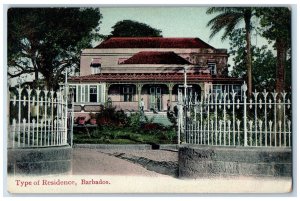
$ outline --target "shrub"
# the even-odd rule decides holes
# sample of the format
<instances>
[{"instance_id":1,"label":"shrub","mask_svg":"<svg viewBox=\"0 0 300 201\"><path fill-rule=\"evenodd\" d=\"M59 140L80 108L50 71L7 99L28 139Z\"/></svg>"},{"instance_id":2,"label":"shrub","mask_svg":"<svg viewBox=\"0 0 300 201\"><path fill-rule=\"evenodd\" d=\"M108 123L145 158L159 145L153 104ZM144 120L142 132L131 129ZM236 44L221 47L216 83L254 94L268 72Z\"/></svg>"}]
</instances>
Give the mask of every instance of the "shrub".
<instances>
[{"instance_id":1,"label":"shrub","mask_svg":"<svg viewBox=\"0 0 300 201\"><path fill-rule=\"evenodd\" d=\"M127 124L128 118L124 112L123 110L118 111L117 112L115 107L105 107L107 108L103 108L103 109L100 113L96 113L96 115L97 123L102 126L111 126L122 127Z\"/></svg>"},{"instance_id":2,"label":"shrub","mask_svg":"<svg viewBox=\"0 0 300 201\"><path fill-rule=\"evenodd\" d=\"M132 113L128 118L127 126L129 126L130 127L132 131L136 132L140 130L141 125L141 121L142 115L139 113Z\"/></svg>"},{"instance_id":3,"label":"shrub","mask_svg":"<svg viewBox=\"0 0 300 201\"><path fill-rule=\"evenodd\" d=\"M168 119L172 124L174 128L177 128L177 118L175 113L171 111L167 112L167 115Z\"/></svg>"}]
</instances>

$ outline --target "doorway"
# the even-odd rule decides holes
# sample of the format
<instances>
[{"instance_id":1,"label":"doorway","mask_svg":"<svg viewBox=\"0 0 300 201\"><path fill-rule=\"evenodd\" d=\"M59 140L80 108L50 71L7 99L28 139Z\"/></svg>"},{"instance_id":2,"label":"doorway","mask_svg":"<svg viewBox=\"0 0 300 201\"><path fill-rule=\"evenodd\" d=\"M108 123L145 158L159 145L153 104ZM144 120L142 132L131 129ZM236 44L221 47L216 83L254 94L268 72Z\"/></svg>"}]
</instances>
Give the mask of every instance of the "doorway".
<instances>
[{"instance_id":1,"label":"doorway","mask_svg":"<svg viewBox=\"0 0 300 201\"><path fill-rule=\"evenodd\" d=\"M162 109L162 98L161 87L150 87L150 99L149 103L150 102L149 106L150 108L149 107L150 110L161 111Z\"/></svg>"}]
</instances>

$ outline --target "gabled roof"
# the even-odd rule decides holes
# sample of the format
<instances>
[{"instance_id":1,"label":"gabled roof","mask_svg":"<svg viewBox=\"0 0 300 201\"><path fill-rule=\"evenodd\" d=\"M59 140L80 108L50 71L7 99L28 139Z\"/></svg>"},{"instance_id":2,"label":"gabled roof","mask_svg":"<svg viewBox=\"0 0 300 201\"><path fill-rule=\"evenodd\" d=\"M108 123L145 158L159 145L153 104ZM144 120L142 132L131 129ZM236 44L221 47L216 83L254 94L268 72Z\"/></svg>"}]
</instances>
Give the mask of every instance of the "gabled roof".
<instances>
[{"instance_id":1,"label":"gabled roof","mask_svg":"<svg viewBox=\"0 0 300 201\"><path fill-rule=\"evenodd\" d=\"M209 48L216 49L200 39L198 38L174 38L154 37L113 37L104 41L94 48L100 48L98 49L107 48Z\"/></svg>"},{"instance_id":2,"label":"gabled roof","mask_svg":"<svg viewBox=\"0 0 300 201\"><path fill-rule=\"evenodd\" d=\"M122 62L121 64L190 64L190 62L179 56L173 52L166 52L148 51L143 51L133 55L133 56L128 59Z\"/></svg>"}]
</instances>

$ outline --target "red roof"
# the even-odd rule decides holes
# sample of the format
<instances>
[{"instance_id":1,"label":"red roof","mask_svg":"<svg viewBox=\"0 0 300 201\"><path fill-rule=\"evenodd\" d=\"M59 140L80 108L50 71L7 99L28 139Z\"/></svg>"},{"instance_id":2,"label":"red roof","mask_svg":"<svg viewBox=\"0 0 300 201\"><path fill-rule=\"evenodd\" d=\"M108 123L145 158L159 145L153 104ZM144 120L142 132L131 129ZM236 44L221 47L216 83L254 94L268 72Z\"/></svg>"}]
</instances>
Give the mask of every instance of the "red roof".
<instances>
[{"instance_id":1,"label":"red roof","mask_svg":"<svg viewBox=\"0 0 300 201\"><path fill-rule=\"evenodd\" d=\"M200 39L198 38L173 38L153 37L113 37L104 41L94 48L209 48L216 49Z\"/></svg>"},{"instance_id":2,"label":"red roof","mask_svg":"<svg viewBox=\"0 0 300 201\"><path fill-rule=\"evenodd\" d=\"M143 51L134 55L130 58L122 62L121 64L190 64L190 62L179 56L173 52L165 52L147 51Z\"/></svg>"},{"instance_id":3,"label":"red roof","mask_svg":"<svg viewBox=\"0 0 300 201\"><path fill-rule=\"evenodd\" d=\"M111 82L127 82L129 81L134 82L138 81L143 82L143 81L148 82L150 81L155 82L166 82L170 81L183 82L184 80L183 73L99 73L101 74L97 74L75 77L71 77L70 76L69 81L90 82L100 81ZM194 82L192 81L199 83L199 81L226 82L242 82L242 79L237 78L219 77L213 77L209 74L189 74L188 72L187 77L187 81L190 82Z\"/></svg>"}]
</instances>

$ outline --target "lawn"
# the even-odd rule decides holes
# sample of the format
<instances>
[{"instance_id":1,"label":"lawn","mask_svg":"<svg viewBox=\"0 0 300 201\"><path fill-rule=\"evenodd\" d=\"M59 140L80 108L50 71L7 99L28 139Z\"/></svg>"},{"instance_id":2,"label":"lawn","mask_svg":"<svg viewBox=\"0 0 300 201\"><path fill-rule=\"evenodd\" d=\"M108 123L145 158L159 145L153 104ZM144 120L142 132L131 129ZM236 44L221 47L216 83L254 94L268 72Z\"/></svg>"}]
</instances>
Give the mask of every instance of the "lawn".
<instances>
[{"instance_id":1,"label":"lawn","mask_svg":"<svg viewBox=\"0 0 300 201\"><path fill-rule=\"evenodd\" d=\"M128 127L101 126L89 128L83 127L78 127L74 128L73 137L73 143L78 144L154 144L171 144L176 143L176 133L175 129L171 128L172 127L166 128L159 128L152 130L133 130L132 128Z\"/></svg>"}]
</instances>

